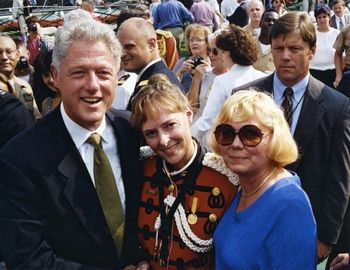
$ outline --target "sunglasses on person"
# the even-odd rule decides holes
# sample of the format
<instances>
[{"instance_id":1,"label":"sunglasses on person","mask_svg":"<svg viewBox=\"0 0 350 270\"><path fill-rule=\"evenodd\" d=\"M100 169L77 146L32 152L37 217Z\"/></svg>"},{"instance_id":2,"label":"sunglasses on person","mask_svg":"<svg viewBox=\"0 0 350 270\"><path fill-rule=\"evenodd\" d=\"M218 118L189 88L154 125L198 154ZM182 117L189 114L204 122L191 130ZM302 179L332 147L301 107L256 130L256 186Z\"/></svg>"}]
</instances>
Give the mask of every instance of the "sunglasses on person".
<instances>
[{"instance_id":1,"label":"sunglasses on person","mask_svg":"<svg viewBox=\"0 0 350 270\"><path fill-rule=\"evenodd\" d=\"M221 124L216 127L216 128L214 132L216 141L221 145L224 146L231 145L234 140L237 134L242 144L248 147L255 147L261 142L264 135L260 129L257 126L253 125L245 125L238 130L238 131L234 129L231 125L225 124Z\"/></svg>"},{"instance_id":2,"label":"sunglasses on person","mask_svg":"<svg viewBox=\"0 0 350 270\"><path fill-rule=\"evenodd\" d=\"M216 56L218 55L218 51L217 48L208 48L207 50L208 54L212 53L215 57Z\"/></svg>"}]
</instances>

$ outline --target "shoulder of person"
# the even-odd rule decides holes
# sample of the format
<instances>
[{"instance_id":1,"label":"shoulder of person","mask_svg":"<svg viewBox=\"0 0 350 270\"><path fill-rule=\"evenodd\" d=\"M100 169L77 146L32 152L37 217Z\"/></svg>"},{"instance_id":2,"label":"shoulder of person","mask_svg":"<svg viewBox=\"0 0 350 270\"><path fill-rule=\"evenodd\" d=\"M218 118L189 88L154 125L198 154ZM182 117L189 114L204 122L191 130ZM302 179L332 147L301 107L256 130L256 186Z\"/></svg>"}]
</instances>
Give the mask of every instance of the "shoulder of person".
<instances>
[{"instance_id":1,"label":"shoulder of person","mask_svg":"<svg viewBox=\"0 0 350 270\"><path fill-rule=\"evenodd\" d=\"M207 152L204 156L202 163L203 165L212 169L227 177L232 184L236 186L239 185L239 180L238 176L229 169L225 163L222 157L213 153L209 152Z\"/></svg>"},{"instance_id":2,"label":"shoulder of person","mask_svg":"<svg viewBox=\"0 0 350 270\"><path fill-rule=\"evenodd\" d=\"M25 88L26 91L30 93L34 92L32 90L32 88L28 82L22 79L15 76L14 77L14 82L19 85L20 85L21 88Z\"/></svg>"},{"instance_id":3,"label":"shoulder of person","mask_svg":"<svg viewBox=\"0 0 350 270\"><path fill-rule=\"evenodd\" d=\"M154 151L153 151L151 147L147 146L141 146L140 149L140 160L145 160L151 158L149 157L154 157L156 155Z\"/></svg>"},{"instance_id":4,"label":"shoulder of person","mask_svg":"<svg viewBox=\"0 0 350 270\"><path fill-rule=\"evenodd\" d=\"M110 108L107 113L107 116L111 119L109 120L114 120L116 118L121 118L128 121L128 122L130 121L131 113L130 111L124 110L119 110L114 108Z\"/></svg>"}]
</instances>

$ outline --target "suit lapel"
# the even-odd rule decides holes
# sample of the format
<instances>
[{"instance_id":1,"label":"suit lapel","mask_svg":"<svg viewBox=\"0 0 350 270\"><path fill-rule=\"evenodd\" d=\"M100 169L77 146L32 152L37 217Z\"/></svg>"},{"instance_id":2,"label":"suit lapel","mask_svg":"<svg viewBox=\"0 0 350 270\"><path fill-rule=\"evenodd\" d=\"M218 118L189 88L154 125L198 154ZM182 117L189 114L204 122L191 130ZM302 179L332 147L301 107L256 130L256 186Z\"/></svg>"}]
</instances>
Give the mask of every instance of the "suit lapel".
<instances>
[{"instance_id":1,"label":"suit lapel","mask_svg":"<svg viewBox=\"0 0 350 270\"><path fill-rule=\"evenodd\" d=\"M296 162L293 167L294 171L298 166L303 157L304 152L313 136L321 120L324 113L324 108L319 104L323 101L323 97L321 91L324 85L323 85L311 76L310 75L309 83L305 95L301 111L299 117L295 132L294 137L298 145L299 153L300 156L297 162Z\"/></svg>"},{"instance_id":2,"label":"suit lapel","mask_svg":"<svg viewBox=\"0 0 350 270\"><path fill-rule=\"evenodd\" d=\"M50 121L55 125L51 127L53 136L53 140L55 143L55 152L57 157L61 158L57 169L65 183L63 193L74 212L87 232L99 246L105 245L103 246L110 245L112 249L114 245L108 230L96 191L93 185L92 180L80 155L64 124L59 108L50 114L56 118L55 121Z\"/></svg>"}]
</instances>

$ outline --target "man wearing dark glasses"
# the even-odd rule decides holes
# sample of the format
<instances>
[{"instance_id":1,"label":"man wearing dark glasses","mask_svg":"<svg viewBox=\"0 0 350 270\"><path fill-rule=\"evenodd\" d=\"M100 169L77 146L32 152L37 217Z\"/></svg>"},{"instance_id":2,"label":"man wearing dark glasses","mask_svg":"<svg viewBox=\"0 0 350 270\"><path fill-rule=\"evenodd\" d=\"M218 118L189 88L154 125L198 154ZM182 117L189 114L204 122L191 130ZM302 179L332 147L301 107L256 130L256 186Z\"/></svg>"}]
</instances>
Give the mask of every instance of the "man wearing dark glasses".
<instances>
[{"instance_id":1,"label":"man wearing dark glasses","mask_svg":"<svg viewBox=\"0 0 350 270\"><path fill-rule=\"evenodd\" d=\"M271 30L271 43L273 59L276 71L269 76L255 81L233 90L247 89L253 87L269 92L274 96L275 102L283 107L292 132L299 148L299 160L287 167L300 176L303 188L309 196L317 222L318 234L317 254L319 263L330 256L329 263L337 253L350 251L350 212L348 207L350 191L350 104L349 99L312 77L309 73L309 62L313 58L316 48L316 32L308 14L300 12L289 12L277 20Z\"/></svg>"}]
</instances>

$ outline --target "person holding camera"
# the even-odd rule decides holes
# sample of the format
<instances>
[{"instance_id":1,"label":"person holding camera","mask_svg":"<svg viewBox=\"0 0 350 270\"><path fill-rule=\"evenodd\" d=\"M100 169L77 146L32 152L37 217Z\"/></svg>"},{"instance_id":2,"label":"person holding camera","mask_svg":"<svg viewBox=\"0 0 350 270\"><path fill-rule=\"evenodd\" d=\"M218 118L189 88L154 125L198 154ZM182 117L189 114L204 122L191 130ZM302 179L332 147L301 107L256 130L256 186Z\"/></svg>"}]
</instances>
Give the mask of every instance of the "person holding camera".
<instances>
[{"instance_id":1,"label":"person holding camera","mask_svg":"<svg viewBox=\"0 0 350 270\"><path fill-rule=\"evenodd\" d=\"M27 44L27 48L29 52L29 63L30 65L34 65L35 60L38 55L39 51L46 50L49 48L48 43L46 39L41 35L40 31L41 27L40 28L39 19L35 16L31 16L33 17L30 17L26 20L28 28Z\"/></svg>"},{"instance_id":2,"label":"person holding camera","mask_svg":"<svg viewBox=\"0 0 350 270\"><path fill-rule=\"evenodd\" d=\"M179 59L174 68L173 71L179 79L186 93L189 91L194 73L194 69L199 65L204 63L210 66L210 59L207 51L209 46L208 43L208 35L210 34L210 30L206 27L198 24L192 24L186 27L185 34L185 42L186 48L188 55Z\"/></svg>"},{"instance_id":3,"label":"person holding camera","mask_svg":"<svg viewBox=\"0 0 350 270\"><path fill-rule=\"evenodd\" d=\"M245 30L238 26L231 24L228 29L223 30L216 39L216 47L218 48L218 52L224 64L229 70L225 73L220 75L215 78L205 107L202 116L191 126L192 134L204 143L206 143L207 133L211 127L214 119L217 115L222 105L231 94L232 89L259 78L266 76L266 74L255 69L252 64L256 62L258 57L258 48L256 40L252 33Z\"/></svg>"},{"instance_id":4,"label":"person holding camera","mask_svg":"<svg viewBox=\"0 0 350 270\"><path fill-rule=\"evenodd\" d=\"M224 64L220 55L219 57L218 49L215 44L216 38L220 33L217 31L208 36L209 45L208 52L211 64L210 69L206 63L201 64L194 69L194 73L190 89L187 95L187 99L188 98L194 111L193 122L194 123L198 120L202 113L206 105L207 100L209 95L212 88L213 82L216 76L220 75L228 71L228 68Z\"/></svg>"},{"instance_id":5,"label":"person holding camera","mask_svg":"<svg viewBox=\"0 0 350 270\"><path fill-rule=\"evenodd\" d=\"M19 59L19 51L17 46L13 39L9 36L5 34L0 34L0 89L4 90L8 92L18 98L25 106L30 112L34 119L40 118L40 114L33 96L33 92L31 86L25 81L15 76L15 68Z\"/></svg>"}]
</instances>

